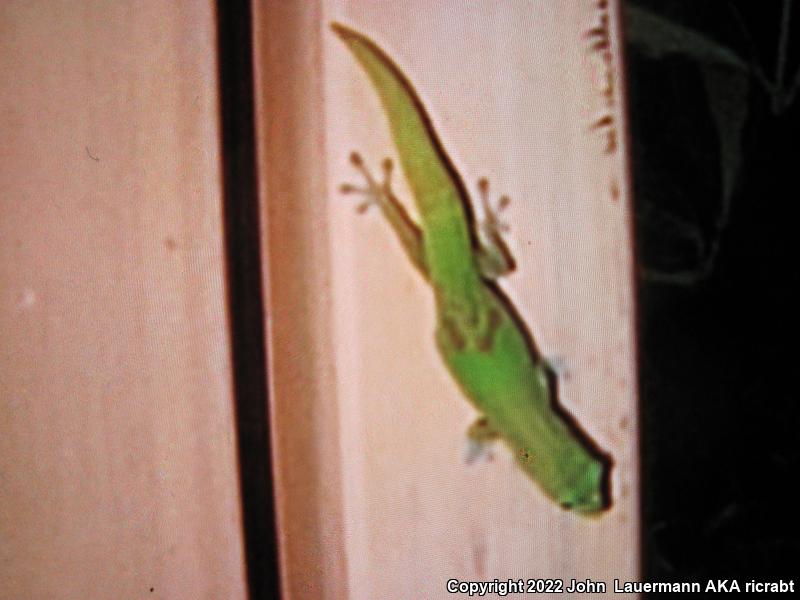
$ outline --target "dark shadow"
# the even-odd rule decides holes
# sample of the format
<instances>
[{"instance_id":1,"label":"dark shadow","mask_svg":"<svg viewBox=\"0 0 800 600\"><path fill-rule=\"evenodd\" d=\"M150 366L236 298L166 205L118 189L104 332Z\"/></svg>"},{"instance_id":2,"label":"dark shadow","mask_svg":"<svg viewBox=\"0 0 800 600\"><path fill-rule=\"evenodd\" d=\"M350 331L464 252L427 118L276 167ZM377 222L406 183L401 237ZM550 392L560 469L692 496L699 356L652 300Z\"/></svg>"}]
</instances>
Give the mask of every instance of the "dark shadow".
<instances>
[{"instance_id":1,"label":"dark shadow","mask_svg":"<svg viewBox=\"0 0 800 600\"><path fill-rule=\"evenodd\" d=\"M614 462L610 454L601 449L591 436L582 428L575 417L567 411L560 400L558 381L558 376L544 359L536 344L533 336L528 327L512 302L496 282L486 279L485 284L505 308L518 330L523 336L530 355L536 363L542 364L545 370L548 383L550 405L551 409L567 427L571 434L589 454L603 465L603 477L601 483L601 492L603 496L603 510L609 509L612 504L610 477ZM572 507L563 506L566 510Z\"/></svg>"}]
</instances>

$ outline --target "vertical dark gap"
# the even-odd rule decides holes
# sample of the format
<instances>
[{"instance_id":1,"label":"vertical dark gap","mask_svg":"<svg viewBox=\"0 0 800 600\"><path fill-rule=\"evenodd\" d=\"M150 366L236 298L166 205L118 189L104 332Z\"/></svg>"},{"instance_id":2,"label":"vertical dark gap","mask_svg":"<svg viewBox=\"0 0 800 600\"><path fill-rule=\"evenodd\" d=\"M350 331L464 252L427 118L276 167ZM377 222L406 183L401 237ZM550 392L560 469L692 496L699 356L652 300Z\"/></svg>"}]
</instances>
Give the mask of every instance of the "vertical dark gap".
<instances>
[{"instance_id":1,"label":"vertical dark gap","mask_svg":"<svg viewBox=\"0 0 800 600\"><path fill-rule=\"evenodd\" d=\"M270 465L270 441L267 420L266 352L263 296L261 282L260 237L255 144L252 56L252 18L249 0L222 0L217 3L218 40L225 234L229 319L231 334L233 377L236 412L246 569L250 599L279 598L279 581L273 495Z\"/></svg>"}]
</instances>

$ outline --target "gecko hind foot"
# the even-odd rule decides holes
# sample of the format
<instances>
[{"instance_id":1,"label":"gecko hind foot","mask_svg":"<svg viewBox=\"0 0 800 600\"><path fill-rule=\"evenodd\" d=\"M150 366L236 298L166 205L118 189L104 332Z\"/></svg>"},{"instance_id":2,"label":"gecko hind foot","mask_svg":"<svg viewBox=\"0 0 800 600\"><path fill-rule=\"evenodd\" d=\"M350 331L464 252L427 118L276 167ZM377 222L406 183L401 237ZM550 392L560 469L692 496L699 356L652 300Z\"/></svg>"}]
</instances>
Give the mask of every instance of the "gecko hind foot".
<instances>
[{"instance_id":1,"label":"gecko hind foot","mask_svg":"<svg viewBox=\"0 0 800 600\"><path fill-rule=\"evenodd\" d=\"M478 231L481 247L478 257L480 270L484 276L493 280L510 273L515 270L516 264L513 256L503 236L510 228L508 224L501 221L498 214L505 210L510 204L509 196L503 195L499 198L496 208L492 206L489 200L489 181L485 178L480 178L477 183L482 206L483 217Z\"/></svg>"},{"instance_id":2,"label":"gecko hind foot","mask_svg":"<svg viewBox=\"0 0 800 600\"><path fill-rule=\"evenodd\" d=\"M367 167L360 154L353 151L350 155L350 162L360 173L364 182L361 186L350 184L344 184L339 187L340 191L345 194L359 194L363 199L357 206L357 212L361 214L365 212L373 205L377 206L385 219L394 231L408 256L416 268L427 278L428 273L421 229L414 221L401 202L394 194L391 189L391 183L393 172L393 162L388 157L381 162L382 180L378 182Z\"/></svg>"},{"instance_id":3,"label":"gecko hind foot","mask_svg":"<svg viewBox=\"0 0 800 600\"><path fill-rule=\"evenodd\" d=\"M361 174L365 181L366 186L359 186L347 183L342 184L339 189L342 194L358 194L364 196L365 200L358 204L356 209L359 214L363 214L373 205L380 205L388 200L391 194L391 178L394 164L390 158L385 158L381 163L383 175L383 180L379 184L375 179L359 153L353 151L350 155L350 162Z\"/></svg>"},{"instance_id":4,"label":"gecko hind foot","mask_svg":"<svg viewBox=\"0 0 800 600\"><path fill-rule=\"evenodd\" d=\"M510 198L506 195L501 195L496 206L492 206L489 197L489 182L487 178L483 177L478 180L478 189L482 205L484 216L482 226L487 234L496 236L502 233L506 233L510 231L510 226L499 219L499 214L505 210L510 204Z\"/></svg>"}]
</instances>

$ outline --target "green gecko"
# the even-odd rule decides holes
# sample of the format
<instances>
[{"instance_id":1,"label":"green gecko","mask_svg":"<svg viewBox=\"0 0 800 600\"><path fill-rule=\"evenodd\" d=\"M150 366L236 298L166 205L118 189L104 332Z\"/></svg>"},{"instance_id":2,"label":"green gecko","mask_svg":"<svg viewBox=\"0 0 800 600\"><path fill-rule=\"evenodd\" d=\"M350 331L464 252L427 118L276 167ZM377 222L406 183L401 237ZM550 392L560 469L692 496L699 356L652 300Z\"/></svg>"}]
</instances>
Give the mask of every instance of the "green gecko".
<instances>
[{"instance_id":1,"label":"green gecko","mask_svg":"<svg viewBox=\"0 0 800 600\"><path fill-rule=\"evenodd\" d=\"M376 181L357 152L351 155L351 162L364 176L366 186L342 185L343 193L362 193L367 200L358 207L362 213L372 204L378 207L398 237L408 257L434 291L437 319L435 341L445 364L465 396L481 414L467 434L474 446L501 439L512 449L518 465L561 507L589 516L610 507L609 480L611 461L589 438L556 401L556 375L541 356L528 329L515 308L495 280L516 268L510 253L500 234L501 226L487 199L489 186L484 179L478 183L487 219L478 227L462 180L446 153L422 103L410 82L385 52L366 36L335 22L331 28L342 39L367 74L383 105L402 167L412 191L420 219L416 224L390 187L392 161L383 161L384 181Z\"/></svg>"}]
</instances>

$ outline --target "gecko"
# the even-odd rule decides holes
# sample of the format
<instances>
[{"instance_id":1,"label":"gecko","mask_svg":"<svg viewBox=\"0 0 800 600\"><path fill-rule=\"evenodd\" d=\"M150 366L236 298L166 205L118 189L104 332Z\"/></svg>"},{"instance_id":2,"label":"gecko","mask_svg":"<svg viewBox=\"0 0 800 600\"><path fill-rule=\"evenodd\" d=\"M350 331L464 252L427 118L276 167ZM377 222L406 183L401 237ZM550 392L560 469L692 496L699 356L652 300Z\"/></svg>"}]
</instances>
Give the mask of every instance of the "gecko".
<instances>
[{"instance_id":1,"label":"gecko","mask_svg":"<svg viewBox=\"0 0 800 600\"><path fill-rule=\"evenodd\" d=\"M342 193L359 194L365 199L357 206L360 213L376 205L397 236L410 261L432 289L436 308L435 342L446 368L479 415L466 434L473 447L481 448L501 439L510 449L519 467L561 508L583 515L598 515L610 506L611 457L599 448L557 400L557 374L541 354L525 322L497 280L515 269L515 261L502 235L504 227L497 215L509 201L504 195L496 209L489 205L487 179L478 182L484 217L478 224L465 184L443 146L426 109L411 82L389 56L370 38L336 21L330 25L366 73L381 102L402 169L411 190L418 215L417 223L392 189L393 160L382 161L382 180L375 177L359 153L353 152L349 160L363 178L363 185L342 184Z\"/></svg>"}]
</instances>

